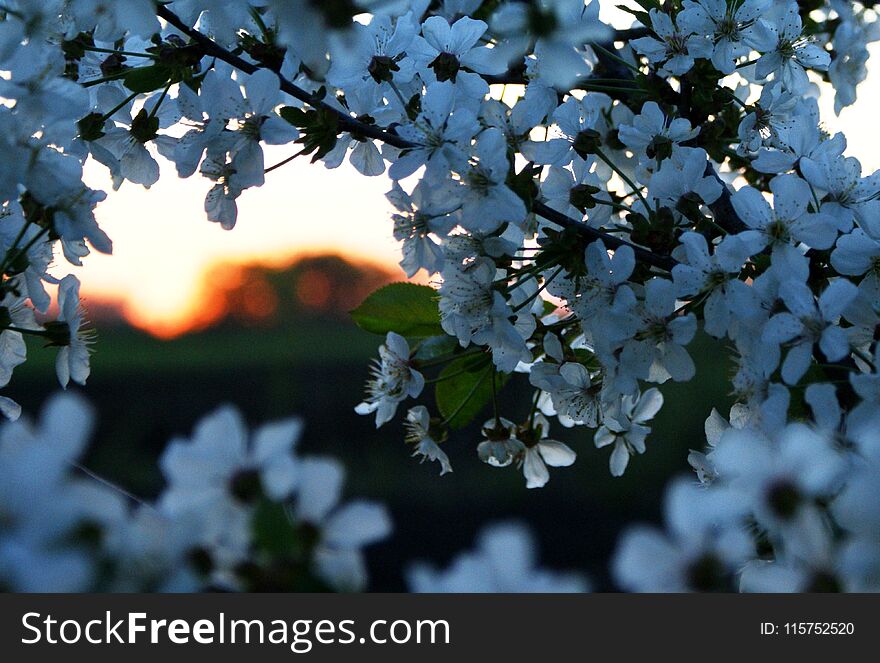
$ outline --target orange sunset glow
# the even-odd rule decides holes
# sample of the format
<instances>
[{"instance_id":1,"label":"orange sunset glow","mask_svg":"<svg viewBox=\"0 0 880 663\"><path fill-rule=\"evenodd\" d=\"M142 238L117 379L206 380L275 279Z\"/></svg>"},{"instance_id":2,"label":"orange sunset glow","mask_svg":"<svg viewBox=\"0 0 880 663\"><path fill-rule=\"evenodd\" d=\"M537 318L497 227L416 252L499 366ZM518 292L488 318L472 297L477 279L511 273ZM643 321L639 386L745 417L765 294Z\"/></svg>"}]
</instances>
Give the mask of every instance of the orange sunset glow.
<instances>
[{"instance_id":1,"label":"orange sunset glow","mask_svg":"<svg viewBox=\"0 0 880 663\"><path fill-rule=\"evenodd\" d=\"M163 179L149 191L127 182L98 207L98 221L115 241L112 257L93 253L76 272L81 278L86 301L117 304L128 321L158 336L169 337L203 325L217 315L216 304L209 299L214 290L228 288L237 273L235 266L254 263L282 268L299 257L325 253L341 254L356 262L371 263L401 278L398 249L391 232L390 207L383 196L389 187L386 178L365 178L346 166L334 171L299 160L269 175L265 187L245 192L240 201L239 223L232 232L206 221L202 206L208 183L197 177L179 180L170 164L163 164ZM103 167L93 163L87 166L88 183L97 188L110 189ZM271 147L267 152L267 164L284 158L287 154Z\"/></svg>"}]
</instances>

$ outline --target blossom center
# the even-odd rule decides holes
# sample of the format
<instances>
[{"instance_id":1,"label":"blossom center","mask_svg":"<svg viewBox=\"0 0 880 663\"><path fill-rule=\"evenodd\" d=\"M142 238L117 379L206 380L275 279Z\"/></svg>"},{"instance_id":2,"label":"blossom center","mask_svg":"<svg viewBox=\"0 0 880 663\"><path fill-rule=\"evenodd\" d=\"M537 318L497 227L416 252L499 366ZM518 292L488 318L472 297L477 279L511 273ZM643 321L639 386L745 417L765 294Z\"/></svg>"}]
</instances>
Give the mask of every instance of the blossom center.
<instances>
[{"instance_id":1,"label":"blossom center","mask_svg":"<svg viewBox=\"0 0 880 663\"><path fill-rule=\"evenodd\" d=\"M447 52L441 52L429 65L434 71L438 81L441 82L450 81L455 82L457 74L461 66L459 60L454 54Z\"/></svg>"},{"instance_id":2,"label":"blossom center","mask_svg":"<svg viewBox=\"0 0 880 663\"><path fill-rule=\"evenodd\" d=\"M701 592L724 591L726 588L724 566L717 556L711 553L706 553L691 563L687 569L688 583L691 589Z\"/></svg>"},{"instance_id":3,"label":"blossom center","mask_svg":"<svg viewBox=\"0 0 880 663\"><path fill-rule=\"evenodd\" d=\"M231 478L229 487L231 495L243 503L250 503L256 500L262 493L262 487L259 472L254 469L245 469L238 472Z\"/></svg>"},{"instance_id":4,"label":"blossom center","mask_svg":"<svg viewBox=\"0 0 880 663\"><path fill-rule=\"evenodd\" d=\"M801 493L795 485L787 481L780 481L769 488L767 495L767 503L775 515L784 520L789 520L793 518L797 512L803 500Z\"/></svg>"},{"instance_id":5,"label":"blossom center","mask_svg":"<svg viewBox=\"0 0 880 663\"><path fill-rule=\"evenodd\" d=\"M377 55L372 58L368 68L368 72L372 78L376 83L391 82L393 79L394 72L401 71L395 60L395 59L386 55Z\"/></svg>"}]
</instances>

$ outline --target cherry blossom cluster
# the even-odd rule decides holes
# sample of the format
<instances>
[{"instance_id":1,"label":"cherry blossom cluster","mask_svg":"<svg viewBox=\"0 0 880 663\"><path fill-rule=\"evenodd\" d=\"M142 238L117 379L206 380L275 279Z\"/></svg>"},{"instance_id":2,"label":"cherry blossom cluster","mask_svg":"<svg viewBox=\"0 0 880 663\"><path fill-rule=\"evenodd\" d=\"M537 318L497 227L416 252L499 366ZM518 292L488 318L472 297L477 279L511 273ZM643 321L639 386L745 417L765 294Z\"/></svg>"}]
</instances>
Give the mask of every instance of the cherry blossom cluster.
<instances>
[{"instance_id":1,"label":"cherry blossom cluster","mask_svg":"<svg viewBox=\"0 0 880 663\"><path fill-rule=\"evenodd\" d=\"M682 478L669 485L665 503L665 531L639 525L624 533L612 565L618 585L630 591L861 592L880 592L880 436L880 412L876 398L877 375L855 375L852 384L864 401L847 415L840 406L833 383L813 383L805 390L811 421L766 426L761 429L735 421L728 422L715 410L705 424L709 446L705 453L693 451L689 459L698 474L701 484Z\"/></svg>"},{"instance_id":2,"label":"cherry blossom cluster","mask_svg":"<svg viewBox=\"0 0 880 663\"><path fill-rule=\"evenodd\" d=\"M0 425L0 571L0 588L20 592L151 591L179 592L208 591L288 591L361 590L368 582L361 548L388 535L392 526L385 507L368 501L340 502L345 473L340 463L331 457L298 455L295 448L303 426L297 418L270 423L249 433L238 411L226 406L200 420L190 438L173 438L158 462L167 485L155 500L145 501L91 472L82 461L94 424L94 412L80 397L62 393L49 399L36 423L22 418Z\"/></svg>"},{"instance_id":3,"label":"cherry blossom cluster","mask_svg":"<svg viewBox=\"0 0 880 663\"><path fill-rule=\"evenodd\" d=\"M173 0L5 0L0 6L0 115L3 270L2 369L7 381L25 355L23 335L34 334L59 347L58 378L83 382L89 371L75 278L50 276L55 245L75 265L92 249L109 253L111 242L95 223L93 209L106 195L82 184L82 165L91 158L107 167L117 188L126 182L149 187L160 178L160 159L171 162L179 176L207 178L206 216L228 229L238 222L237 198L289 160L308 157L332 169L347 161L364 176L390 178L394 230L407 276L427 275L432 287L400 284L376 292L353 313L358 324L385 337L358 411L386 425L404 402L434 392L433 402L412 403L401 419L414 454L453 469L443 447L451 433L490 411L474 451L490 467L521 467L528 488L546 485L550 468L572 465L577 453L551 436L551 426L588 430L594 445L608 450L611 474L622 475L634 456L646 453L651 421L663 405L662 384L696 377L687 345L701 332L729 346L737 368L730 382L737 400L711 450L690 457L704 488L670 489L670 537L645 533L625 539L615 565L622 586L651 589L651 560L661 548L672 565L708 582L680 583L694 589L738 579L743 587L805 587L818 577L846 589L878 586L879 568L875 448L864 440L878 397L880 298L880 173L865 174L841 136L824 131L816 98L832 87L836 111L852 104L867 73L868 44L880 38L874 3L810 0L639 0L629 3L625 20L607 18L598 0ZM500 413L498 395L512 380L527 383L534 394L518 413ZM58 320L40 322L52 304L43 284L58 282ZM264 145L290 145L290 158L268 165Z\"/></svg>"}]
</instances>

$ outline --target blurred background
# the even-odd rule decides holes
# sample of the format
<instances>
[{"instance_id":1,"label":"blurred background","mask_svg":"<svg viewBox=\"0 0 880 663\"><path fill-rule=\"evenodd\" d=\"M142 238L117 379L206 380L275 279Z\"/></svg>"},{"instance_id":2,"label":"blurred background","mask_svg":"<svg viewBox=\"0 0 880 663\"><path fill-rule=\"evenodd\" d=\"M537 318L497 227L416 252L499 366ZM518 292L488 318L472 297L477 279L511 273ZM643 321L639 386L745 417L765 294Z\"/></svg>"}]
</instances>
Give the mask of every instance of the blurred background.
<instances>
[{"instance_id":1,"label":"blurred background","mask_svg":"<svg viewBox=\"0 0 880 663\"><path fill-rule=\"evenodd\" d=\"M452 436L445 446L455 471L441 478L436 463L418 464L408 453L399 419L376 432L372 418L355 415L370 361L382 339L354 327L347 313L380 284L404 279L384 193L391 188L386 177L364 178L346 166L332 172L298 159L269 175L265 187L244 192L237 227L229 233L206 221L202 207L207 185L201 179L180 180L165 162L161 181L150 192L127 182L98 209L99 222L114 240L114 256L90 255L74 273L83 281L84 302L98 334L88 386L81 390L98 410L100 425L85 465L147 498L162 486L156 459L172 435L188 435L197 419L223 403L237 404L251 424L299 414L306 422L302 451L338 456L348 468L347 494L387 502L397 526L392 537L368 550L373 591L404 590L402 567L417 557L446 565L454 553L471 546L479 527L490 520L516 518L528 522L538 535L542 561L553 568L586 570L598 589L612 589L606 566L620 530L635 521L659 521L664 484L673 476L689 472L686 450L704 446L703 423L713 406L725 413L730 404L726 379L731 369L723 347L702 336L689 347L698 367L698 378L689 384L664 386L666 404L656 420L646 455L634 458L622 479L609 476L607 450L594 449L591 430L552 428L579 456L575 466L554 470L545 489L528 491L516 469L497 470L477 461L478 424ZM859 103L835 117L830 93L820 102L828 131L847 130L850 155L860 157L866 174L880 167L880 143L871 114L880 102L876 73L861 87ZM54 384L54 351L34 343L5 394L21 403L27 412L35 413ZM513 384L502 393L506 411L523 418L529 396ZM93 187L111 190L104 170L98 165L88 172ZM279 162L295 151L267 150L266 165ZM59 260L55 276L72 270Z\"/></svg>"},{"instance_id":2,"label":"blurred background","mask_svg":"<svg viewBox=\"0 0 880 663\"><path fill-rule=\"evenodd\" d=\"M620 529L635 520L659 519L663 486L669 477L687 470L687 449L701 444L703 421L712 407L726 403L724 353L703 337L691 347L704 377L686 385L670 385L646 455L633 459L623 479L612 479L608 470L609 450L593 449L591 430L554 428L554 432L580 454L575 466L553 470L549 484L541 490L526 490L521 472L514 468L494 469L478 461L475 449L483 416L470 428L453 434L445 445L455 471L440 478L437 463L420 464L409 455L399 419L376 431L373 417L356 416L352 408L362 399L368 364L382 339L354 327L347 313L375 288L399 276L389 269L334 254L297 258L289 266L220 265L206 273L202 307L189 328L172 337L159 338L125 319L117 306L94 299L86 302L98 333L90 380L82 392L99 411L99 427L85 465L143 497L155 496L163 484L155 461L171 437L189 434L196 420L222 403L235 403L252 425L296 414L307 423L301 446L304 452L335 455L348 468L347 494L386 502L396 525L393 537L368 549L373 591L403 590L402 566L418 557L446 563L453 554L470 546L481 525L491 520L517 518L527 522L537 531L545 563L558 569L586 569L607 590L606 563ZM8 392L30 412L36 412L54 378L54 350L30 347L30 361L18 370ZM531 395L522 377L502 392L502 412L525 418Z\"/></svg>"}]
</instances>

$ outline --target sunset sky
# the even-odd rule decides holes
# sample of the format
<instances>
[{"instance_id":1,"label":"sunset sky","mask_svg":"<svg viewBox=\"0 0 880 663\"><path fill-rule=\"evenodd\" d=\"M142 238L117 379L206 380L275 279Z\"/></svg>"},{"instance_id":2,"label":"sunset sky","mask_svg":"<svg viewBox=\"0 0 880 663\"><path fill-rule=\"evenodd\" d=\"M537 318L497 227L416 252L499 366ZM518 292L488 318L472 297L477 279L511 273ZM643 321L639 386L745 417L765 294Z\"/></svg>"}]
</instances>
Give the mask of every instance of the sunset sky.
<instances>
[{"instance_id":1,"label":"sunset sky","mask_svg":"<svg viewBox=\"0 0 880 663\"><path fill-rule=\"evenodd\" d=\"M210 183L198 177L181 181L169 164L163 164L163 178L149 191L127 182L99 206L97 216L100 224L114 241L113 256L92 253L76 271L83 283L84 296L117 301L131 321L160 333L184 323L201 299L202 277L211 267L224 262L283 264L301 255L332 252L385 265L396 265L398 248L392 237L388 206L383 194L390 186L385 178L366 179L347 166L334 171L298 160L269 175L263 188L246 191L240 200L238 225L230 232L206 220L202 203ZM89 171L91 185L99 186L106 177L102 166L93 164ZM290 155L279 148L267 150L267 163L273 163Z\"/></svg>"},{"instance_id":2,"label":"sunset sky","mask_svg":"<svg viewBox=\"0 0 880 663\"><path fill-rule=\"evenodd\" d=\"M391 235L390 208L383 195L391 187L387 177L365 178L346 165L334 171L299 159L268 175L265 187L246 191L240 199L238 225L230 232L206 220L202 202L210 183L197 175L185 181L178 178L172 165L161 159L163 177L151 190L126 182L119 191L112 193L104 167L93 163L87 165L87 181L93 186L110 192L108 199L97 208L98 221L114 242L114 255L91 254L80 268L71 268L81 279L86 299L117 301L129 320L157 334L167 335L184 328L193 311L200 305L204 274L213 266L226 262L284 264L301 255L332 252L396 268L399 250ZM845 130L849 143L848 155L859 157L867 173L880 168L880 139L876 114L880 101L880 87L876 83L880 50L874 45L872 75L860 88L859 102L836 118L833 112L833 94L830 89L822 102L823 121L830 132ZM278 162L296 151L295 146L267 149L266 165ZM56 272L60 275L69 267L59 263Z\"/></svg>"}]
</instances>

